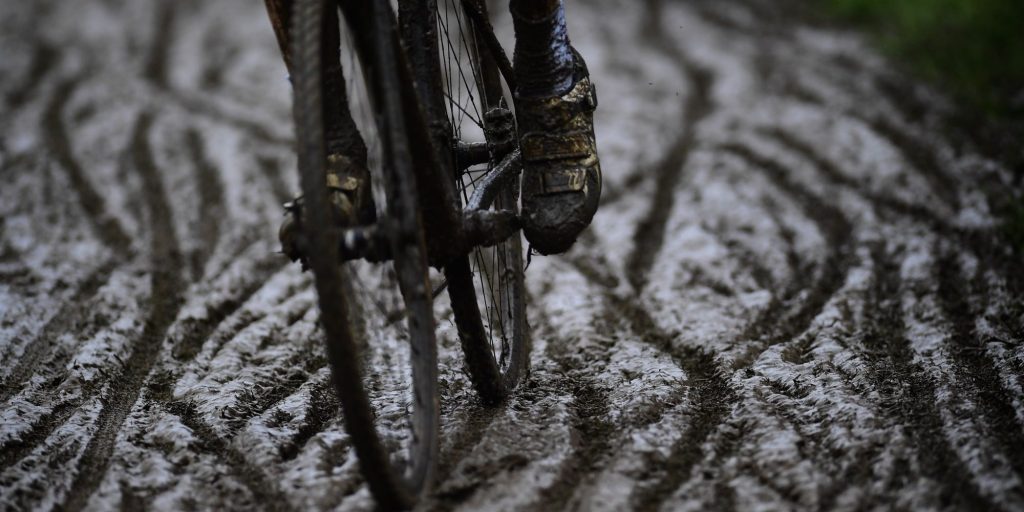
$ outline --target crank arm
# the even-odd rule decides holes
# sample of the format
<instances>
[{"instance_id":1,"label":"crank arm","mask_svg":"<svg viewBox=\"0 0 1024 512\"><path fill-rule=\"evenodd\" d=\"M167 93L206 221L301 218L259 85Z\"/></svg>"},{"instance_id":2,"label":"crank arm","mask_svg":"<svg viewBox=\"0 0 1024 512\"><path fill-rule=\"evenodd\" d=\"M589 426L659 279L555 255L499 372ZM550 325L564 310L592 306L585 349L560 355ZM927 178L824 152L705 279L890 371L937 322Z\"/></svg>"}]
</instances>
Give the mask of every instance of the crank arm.
<instances>
[{"instance_id":1,"label":"crank arm","mask_svg":"<svg viewBox=\"0 0 1024 512\"><path fill-rule=\"evenodd\" d=\"M504 241L521 229L521 218L512 210L465 210L463 214L463 230L465 249L467 253L474 248L482 246L487 247L496 245Z\"/></svg>"},{"instance_id":2,"label":"crank arm","mask_svg":"<svg viewBox=\"0 0 1024 512\"><path fill-rule=\"evenodd\" d=\"M522 168L520 157L521 153L519 147L511 151L489 172L481 178L471 196L464 209L466 211L485 210L492 204L499 191L511 180L517 178Z\"/></svg>"}]
</instances>

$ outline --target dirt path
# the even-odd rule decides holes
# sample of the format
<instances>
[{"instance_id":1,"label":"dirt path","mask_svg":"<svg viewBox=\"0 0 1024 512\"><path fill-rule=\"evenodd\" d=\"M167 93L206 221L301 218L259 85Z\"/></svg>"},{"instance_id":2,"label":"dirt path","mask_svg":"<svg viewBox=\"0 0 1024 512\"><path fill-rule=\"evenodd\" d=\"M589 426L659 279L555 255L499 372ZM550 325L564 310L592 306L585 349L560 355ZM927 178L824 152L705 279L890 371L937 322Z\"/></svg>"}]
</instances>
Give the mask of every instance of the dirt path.
<instances>
[{"instance_id":1,"label":"dirt path","mask_svg":"<svg viewBox=\"0 0 1024 512\"><path fill-rule=\"evenodd\" d=\"M757 1L635 2L596 0L570 3L570 29L601 89L598 125L607 193L594 226L567 256L534 259L527 274L534 341L531 378L511 403L494 410L478 406L459 363L454 328L440 321L445 438L438 482L424 509L454 510L789 509L1024 509L1024 273L997 240L988 194L1006 193L1010 171L959 140L946 140L943 121L953 110L945 99L898 74L856 35L798 23ZM281 204L294 190L288 83L260 2L97 2L6 2L0 17L0 323L0 509L364 509L372 506L343 429L315 328L315 301L309 277L274 253ZM375 351L384 374L396 368L384 351Z\"/></svg>"}]
</instances>

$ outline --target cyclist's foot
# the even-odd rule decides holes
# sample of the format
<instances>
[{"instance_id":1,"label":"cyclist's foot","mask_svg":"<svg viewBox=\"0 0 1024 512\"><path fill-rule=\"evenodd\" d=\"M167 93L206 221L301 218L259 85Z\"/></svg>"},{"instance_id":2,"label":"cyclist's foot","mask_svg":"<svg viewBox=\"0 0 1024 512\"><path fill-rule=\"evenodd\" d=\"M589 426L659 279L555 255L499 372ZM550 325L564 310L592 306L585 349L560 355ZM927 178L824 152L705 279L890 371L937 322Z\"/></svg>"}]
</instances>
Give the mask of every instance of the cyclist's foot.
<instances>
[{"instance_id":1,"label":"cyclist's foot","mask_svg":"<svg viewBox=\"0 0 1024 512\"><path fill-rule=\"evenodd\" d=\"M335 154L328 157L326 183L329 190L329 198L332 208L334 227L348 227L371 224L376 221L376 208L372 197L369 172L365 167L344 156ZM301 240L302 200L301 196L286 205L286 217L279 230L279 238L283 253L293 261L304 260L303 249L304 245Z\"/></svg>"},{"instance_id":2,"label":"cyclist's foot","mask_svg":"<svg viewBox=\"0 0 1024 512\"><path fill-rule=\"evenodd\" d=\"M525 236L535 250L542 254L554 254L567 251L584 228L588 226L597 210L601 189L601 173L593 127L593 113L597 105L596 92L582 57L573 49L575 60L573 86L562 95L550 97L517 97L517 108L524 173L522 188L522 211Z\"/></svg>"}]
</instances>

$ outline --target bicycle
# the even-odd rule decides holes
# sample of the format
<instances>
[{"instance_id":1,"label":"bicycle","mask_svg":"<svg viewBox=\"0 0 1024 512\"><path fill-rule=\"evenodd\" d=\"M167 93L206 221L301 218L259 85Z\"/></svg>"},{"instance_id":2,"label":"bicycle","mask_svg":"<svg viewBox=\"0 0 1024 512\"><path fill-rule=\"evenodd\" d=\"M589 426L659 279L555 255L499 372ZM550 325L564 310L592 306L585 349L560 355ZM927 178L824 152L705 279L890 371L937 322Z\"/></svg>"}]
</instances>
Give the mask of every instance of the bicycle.
<instances>
[{"instance_id":1,"label":"bicycle","mask_svg":"<svg viewBox=\"0 0 1024 512\"><path fill-rule=\"evenodd\" d=\"M435 1L399 0L397 19L388 2L337 2L362 69L381 145L383 183L376 179L378 204L384 203L383 213L371 225L333 227L331 206L324 183L327 161L324 126L323 33L326 9L336 8L334 0L295 0L289 49L302 202L288 207L300 210L305 261L313 273L333 383L342 405L344 421L371 493L384 509L410 508L429 485L438 454L439 402L433 299L446 288L472 383L485 404L504 401L527 372L529 340L526 316L520 192L521 150L517 139L514 113L508 106L505 87L516 90L511 65L490 24L486 5L480 0L445 0L443 15ZM383 440L375 424L379 417L368 396L359 348L378 332L401 329L394 335L409 338L411 409L406 407L408 433ZM389 261L394 268L360 291L353 285L372 263L386 268ZM479 102L472 113L452 97L464 88ZM463 125L467 117L478 125L470 130L485 140L468 142ZM429 268L443 269L445 281L432 285ZM396 315L384 305L373 311L374 301L405 308ZM458 67L458 78L450 72L453 61ZM354 310L367 302L372 306L360 312ZM457 23L456 43L450 37Z\"/></svg>"}]
</instances>

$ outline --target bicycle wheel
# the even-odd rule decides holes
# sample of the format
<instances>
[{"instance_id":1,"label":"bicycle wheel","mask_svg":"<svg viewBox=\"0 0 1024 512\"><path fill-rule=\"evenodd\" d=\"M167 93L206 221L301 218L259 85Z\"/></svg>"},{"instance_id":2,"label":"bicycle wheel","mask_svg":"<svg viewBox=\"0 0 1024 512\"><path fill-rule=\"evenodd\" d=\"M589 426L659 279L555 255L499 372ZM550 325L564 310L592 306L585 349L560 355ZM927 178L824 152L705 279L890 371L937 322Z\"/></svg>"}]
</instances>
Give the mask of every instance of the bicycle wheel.
<instances>
[{"instance_id":1,"label":"bicycle wheel","mask_svg":"<svg viewBox=\"0 0 1024 512\"><path fill-rule=\"evenodd\" d=\"M492 247L477 247L467 256L449 263L445 269L451 302L471 379L484 402L490 404L501 402L516 386L527 369L529 346L528 327L526 319L522 234L518 232L506 240ZM465 143L484 140L492 121L486 113L505 104L499 64L505 56L493 45L495 41L484 3L443 0L438 3L437 23L444 102L454 138ZM492 170L494 162L462 169L456 153L452 157L456 173L456 187L465 205L482 177ZM519 211L519 179L512 179L498 194L491 209Z\"/></svg>"},{"instance_id":2,"label":"bicycle wheel","mask_svg":"<svg viewBox=\"0 0 1024 512\"><path fill-rule=\"evenodd\" d=\"M321 78L323 31L329 9L338 9L334 0L296 0L292 17L291 59L298 160L304 203L303 230L309 246L308 259L313 272L333 383L343 408L343 418L368 486L383 509L410 508L430 482L438 447L437 360L432 303L422 228L400 104L392 38L372 36L392 31L391 15L377 2L368 2L359 20L349 20L358 57L368 71L366 88L377 91L370 106L376 119L381 158L383 192L386 214L379 226L387 230L393 263L368 270L366 262L339 264L340 231L332 227L325 179L326 159L323 103L326 97ZM373 398L374 383L366 380L366 374L379 378L376 371L366 373L358 339L378 340L383 336L391 338L388 349L409 354L411 373L397 378L406 390ZM358 287L347 279L375 279L371 286ZM349 309L363 306L358 316Z\"/></svg>"}]
</instances>

